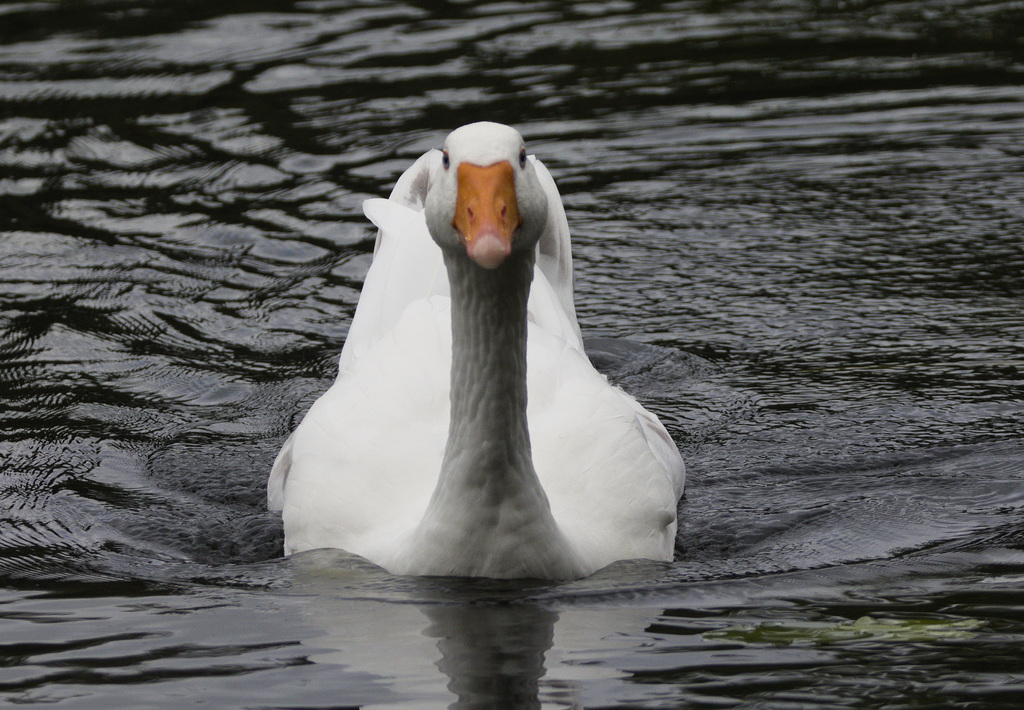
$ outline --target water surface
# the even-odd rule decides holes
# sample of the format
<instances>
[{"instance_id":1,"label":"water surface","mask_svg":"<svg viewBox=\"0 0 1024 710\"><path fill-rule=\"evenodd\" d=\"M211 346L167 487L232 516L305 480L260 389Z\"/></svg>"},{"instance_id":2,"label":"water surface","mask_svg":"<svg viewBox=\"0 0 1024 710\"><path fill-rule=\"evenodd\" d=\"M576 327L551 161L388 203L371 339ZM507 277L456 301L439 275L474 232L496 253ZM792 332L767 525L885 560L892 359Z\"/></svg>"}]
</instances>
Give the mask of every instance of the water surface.
<instances>
[{"instance_id":1,"label":"water surface","mask_svg":"<svg viewBox=\"0 0 1024 710\"><path fill-rule=\"evenodd\" d=\"M6 703L46 702L72 708L153 707L335 708L340 707L1016 707L1024 697L1024 129L1024 13L1019 2L859 1L486 3L294 2L95 2L0 2L0 590L0 695ZM456 125L483 118L515 124L560 184L573 234L579 318L594 362L662 418L684 453L689 472L674 563L623 563L570 584L396 578L337 551L282 558L280 519L265 510L264 482L280 444L332 378L373 247L361 200L386 194L402 171Z\"/></svg>"}]
</instances>

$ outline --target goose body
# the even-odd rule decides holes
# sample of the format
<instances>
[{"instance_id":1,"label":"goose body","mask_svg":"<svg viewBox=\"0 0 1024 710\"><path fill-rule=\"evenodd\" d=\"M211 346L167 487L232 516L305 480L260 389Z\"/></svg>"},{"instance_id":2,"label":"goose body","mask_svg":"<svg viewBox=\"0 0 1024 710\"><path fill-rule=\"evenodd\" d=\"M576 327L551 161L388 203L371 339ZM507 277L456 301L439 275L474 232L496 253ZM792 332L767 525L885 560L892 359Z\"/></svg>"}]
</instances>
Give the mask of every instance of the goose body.
<instances>
[{"instance_id":1,"label":"goose body","mask_svg":"<svg viewBox=\"0 0 1024 710\"><path fill-rule=\"evenodd\" d=\"M459 128L448 137L444 150L424 154L399 180L389 200L367 200L363 210L379 229L375 253L341 357L337 381L311 408L276 459L268 484L269 507L282 510L286 554L322 547L342 548L398 574L570 579L586 576L619 559L671 560L685 469L677 449L660 421L594 369L584 353L573 304L571 255L568 228L558 191L543 164L526 154L518 132L500 124L480 123Z\"/></svg>"}]
</instances>

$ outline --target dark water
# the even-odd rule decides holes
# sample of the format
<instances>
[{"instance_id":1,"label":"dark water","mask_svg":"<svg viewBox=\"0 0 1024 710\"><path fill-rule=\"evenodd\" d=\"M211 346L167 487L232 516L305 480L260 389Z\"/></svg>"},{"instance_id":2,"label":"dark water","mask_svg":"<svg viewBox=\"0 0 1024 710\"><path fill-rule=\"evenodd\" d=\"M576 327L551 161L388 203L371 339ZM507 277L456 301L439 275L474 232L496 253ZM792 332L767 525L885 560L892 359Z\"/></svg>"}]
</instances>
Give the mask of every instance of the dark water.
<instances>
[{"instance_id":1,"label":"dark water","mask_svg":"<svg viewBox=\"0 0 1024 710\"><path fill-rule=\"evenodd\" d=\"M1024 697L1024 8L1021 2L824 0L538 3L161 2L0 2L0 699L73 708L608 707L1018 707ZM690 467L675 564L623 564L571 585L395 578L334 551L280 559L281 523L264 509L265 476L284 437L332 377L373 246L360 201L387 193L402 170L456 126L482 117L516 124L561 185L575 241L578 313L595 362L664 418Z\"/></svg>"}]
</instances>

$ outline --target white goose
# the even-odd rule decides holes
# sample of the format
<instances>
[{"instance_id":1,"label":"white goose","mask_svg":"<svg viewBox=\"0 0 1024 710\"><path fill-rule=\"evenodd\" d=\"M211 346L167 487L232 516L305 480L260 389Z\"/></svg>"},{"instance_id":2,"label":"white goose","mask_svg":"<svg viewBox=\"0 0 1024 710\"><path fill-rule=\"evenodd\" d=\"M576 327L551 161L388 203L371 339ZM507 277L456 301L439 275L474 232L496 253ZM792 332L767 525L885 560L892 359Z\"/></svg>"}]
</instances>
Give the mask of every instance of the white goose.
<instances>
[{"instance_id":1,"label":"white goose","mask_svg":"<svg viewBox=\"0 0 1024 710\"><path fill-rule=\"evenodd\" d=\"M626 559L672 560L678 502L684 485L684 465L677 449L660 421L596 371L585 356L574 310L569 234L561 198L545 166L527 153L518 131L496 123L475 123L450 133L442 151L429 151L402 175L389 200L368 199L363 210L380 229L374 256L341 357L338 379L314 404L276 459L268 484L269 507L282 510L287 554L315 548L339 548L362 556L396 574L572 579L586 576L615 561Z\"/></svg>"}]
</instances>

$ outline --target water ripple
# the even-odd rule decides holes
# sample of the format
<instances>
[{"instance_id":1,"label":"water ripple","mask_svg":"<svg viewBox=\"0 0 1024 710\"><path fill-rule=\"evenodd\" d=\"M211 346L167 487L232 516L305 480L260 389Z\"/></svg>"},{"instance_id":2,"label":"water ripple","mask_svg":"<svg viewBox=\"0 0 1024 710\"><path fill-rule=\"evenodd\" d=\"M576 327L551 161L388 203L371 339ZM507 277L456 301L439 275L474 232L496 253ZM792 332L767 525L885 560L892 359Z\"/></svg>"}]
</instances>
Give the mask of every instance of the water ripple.
<instances>
[{"instance_id":1,"label":"water ripple","mask_svg":"<svg viewBox=\"0 0 1024 710\"><path fill-rule=\"evenodd\" d=\"M1020 3L935 0L861 2L483 3L300 2L235 4L89 2L0 5L0 297L0 390L5 400L0 456L0 575L11 592L0 595L7 633L0 692L7 701L97 701L137 684L140 702L160 706L201 684L226 704L322 706L386 701L443 707L456 686L467 704L495 704L481 680L503 679L551 705L778 704L823 705L1000 702L1018 690L1023 501L1021 423L1024 416L1020 163L1024 142ZM387 193L402 170L454 126L479 117L515 123L557 179L573 230L578 313L594 362L660 416L685 453L689 472L675 563L623 564L571 585L398 579L342 553L323 552L281 560L281 521L263 505L265 476L284 437L331 379L370 259L374 231L360 213L362 199ZM799 633L840 636L866 617L884 629L982 620L970 637L804 643ZM395 682L378 677L380 639L393 648Z\"/></svg>"}]
</instances>

